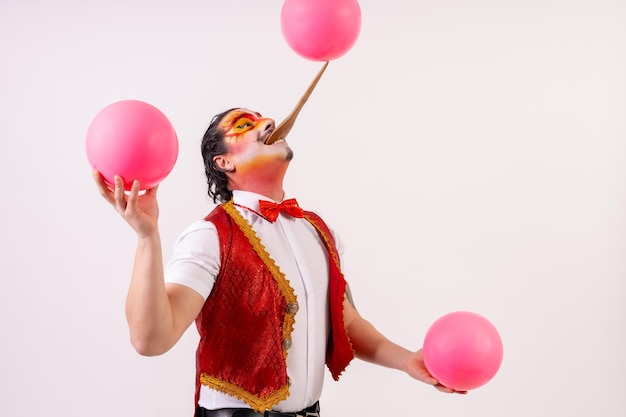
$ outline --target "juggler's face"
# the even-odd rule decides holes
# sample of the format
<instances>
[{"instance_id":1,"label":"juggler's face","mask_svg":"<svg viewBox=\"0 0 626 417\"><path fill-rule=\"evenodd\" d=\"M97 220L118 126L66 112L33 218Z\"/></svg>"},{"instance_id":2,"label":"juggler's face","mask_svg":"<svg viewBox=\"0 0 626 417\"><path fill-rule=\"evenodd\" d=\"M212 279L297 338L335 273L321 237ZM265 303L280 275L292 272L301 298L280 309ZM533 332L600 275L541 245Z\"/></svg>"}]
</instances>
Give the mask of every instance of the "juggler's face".
<instances>
[{"instance_id":1,"label":"juggler's face","mask_svg":"<svg viewBox=\"0 0 626 417\"><path fill-rule=\"evenodd\" d=\"M262 117L259 113L244 109L234 109L222 118L220 125L224 132L224 139L229 149L228 156L239 173L259 169L266 165L278 162L289 162L293 157L293 152L285 140L279 140L269 145L265 143L275 128L274 119Z\"/></svg>"}]
</instances>

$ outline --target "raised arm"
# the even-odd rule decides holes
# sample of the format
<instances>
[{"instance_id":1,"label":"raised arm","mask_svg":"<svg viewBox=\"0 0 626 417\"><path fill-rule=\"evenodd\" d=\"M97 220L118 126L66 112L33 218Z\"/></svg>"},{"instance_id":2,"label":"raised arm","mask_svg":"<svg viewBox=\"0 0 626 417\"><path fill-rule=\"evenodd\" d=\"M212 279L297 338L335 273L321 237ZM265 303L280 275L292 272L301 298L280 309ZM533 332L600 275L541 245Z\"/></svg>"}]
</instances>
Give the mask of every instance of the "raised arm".
<instances>
[{"instance_id":1,"label":"raised arm","mask_svg":"<svg viewBox=\"0 0 626 417\"><path fill-rule=\"evenodd\" d=\"M403 371L413 378L435 387L440 391L448 393L466 393L453 390L440 384L435 378L430 375L424 364L421 349L416 352L411 351L391 341L382 334L368 321L361 316L347 299L344 302L344 320L347 332L350 339L357 358L382 366Z\"/></svg>"},{"instance_id":2,"label":"raised arm","mask_svg":"<svg viewBox=\"0 0 626 417\"><path fill-rule=\"evenodd\" d=\"M203 297L192 289L176 284L165 284L164 279L162 250L158 222L159 209L156 197L158 186L139 194L139 183L135 181L129 193L124 193L123 182L120 177L115 177L115 188L110 190L99 172L95 171L93 175L101 195L105 198L135 231L138 239L133 270L126 301L126 313L132 345L142 355L150 356L159 355L169 350L180 338L196 317L204 302Z\"/></svg>"}]
</instances>

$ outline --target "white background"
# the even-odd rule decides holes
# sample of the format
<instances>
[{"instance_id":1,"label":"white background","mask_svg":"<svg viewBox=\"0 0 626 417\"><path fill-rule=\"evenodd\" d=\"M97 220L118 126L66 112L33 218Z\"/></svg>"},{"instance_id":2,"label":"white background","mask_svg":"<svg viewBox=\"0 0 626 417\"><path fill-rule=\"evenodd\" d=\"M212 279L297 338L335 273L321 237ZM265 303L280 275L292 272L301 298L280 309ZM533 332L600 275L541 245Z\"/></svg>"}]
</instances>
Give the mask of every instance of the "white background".
<instances>
[{"instance_id":1,"label":"white background","mask_svg":"<svg viewBox=\"0 0 626 417\"><path fill-rule=\"evenodd\" d=\"M360 312L396 343L418 350L430 323L448 311L471 310L488 317L499 330L504 343L504 361L494 380L465 396L445 395L396 371L354 361L338 384L329 379L322 400L323 416L592 416L623 417L626 409L626 258L626 117L626 3L618 0L466 0L361 0L362 31L353 49L331 63L289 137L295 156L285 186L306 208L318 210L341 235L348 248L348 275ZM135 246L135 234L96 192L84 150L85 132L94 115L107 104L124 99L140 99L157 106L169 117L179 134L180 154L175 168L159 189L162 236L166 258L178 233L213 207L207 196L198 143L212 115L237 105L252 108L279 121L288 114L322 64L300 57L287 46L280 30L281 1L119 0L2 0L0 4L0 183L1 187L0 374L0 416L191 416L193 411L195 329L191 328L169 353L155 358L140 357L130 346L123 310Z\"/></svg>"}]
</instances>

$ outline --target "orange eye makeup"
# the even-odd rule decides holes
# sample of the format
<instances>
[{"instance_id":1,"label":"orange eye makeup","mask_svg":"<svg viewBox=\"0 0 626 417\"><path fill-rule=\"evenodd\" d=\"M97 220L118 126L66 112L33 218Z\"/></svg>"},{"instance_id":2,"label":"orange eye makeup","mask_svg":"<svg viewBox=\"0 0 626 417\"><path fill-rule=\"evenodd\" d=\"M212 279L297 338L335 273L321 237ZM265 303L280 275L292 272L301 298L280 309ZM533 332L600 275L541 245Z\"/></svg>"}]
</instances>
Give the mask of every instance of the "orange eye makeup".
<instances>
[{"instance_id":1,"label":"orange eye makeup","mask_svg":"<svg viewBox=\"0 0 626 417\"><path fill-rule=\"evenodd\" d=\"M226 139L231 143L239 141L241 136L245 133L255 128L262 117L260 114L242 110L234 110L224 118L221 124L224 130Z\"/></svg>"}]
</instances>

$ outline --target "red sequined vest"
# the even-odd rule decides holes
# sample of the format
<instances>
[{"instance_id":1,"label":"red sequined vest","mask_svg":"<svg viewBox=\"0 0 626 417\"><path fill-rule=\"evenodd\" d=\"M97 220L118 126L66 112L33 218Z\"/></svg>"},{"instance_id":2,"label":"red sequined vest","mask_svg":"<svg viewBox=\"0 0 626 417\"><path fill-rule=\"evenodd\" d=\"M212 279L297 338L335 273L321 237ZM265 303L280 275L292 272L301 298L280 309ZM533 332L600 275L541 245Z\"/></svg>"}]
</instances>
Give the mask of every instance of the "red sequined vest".
<instances>
[{"instance_id":1,"label":"red sequined vest","mask_svg":"<svg viewBox=\"0 0 626 417\"><path fill-rule=\"evenodd\" d=\"M270 409L289 395L288 378L286 367L287 349L294 323L297 299L291 286L267 252L248 223L236 210L231 201L216 207L205 219L215 224L219 238L221 267L212 291L196 320L200 340L197 351L196 404L198 399L201 384L242 399L254 410L261 411ZM354 356L343 322L343 304L346 282L339 268L339 259L334 239L329 229L320 217L313 213L305 211L305 217L316 229L329 253L329 299L331 318L331 334L327 345L326 364L336 381Z\"/></svg>"}]
</instances>

